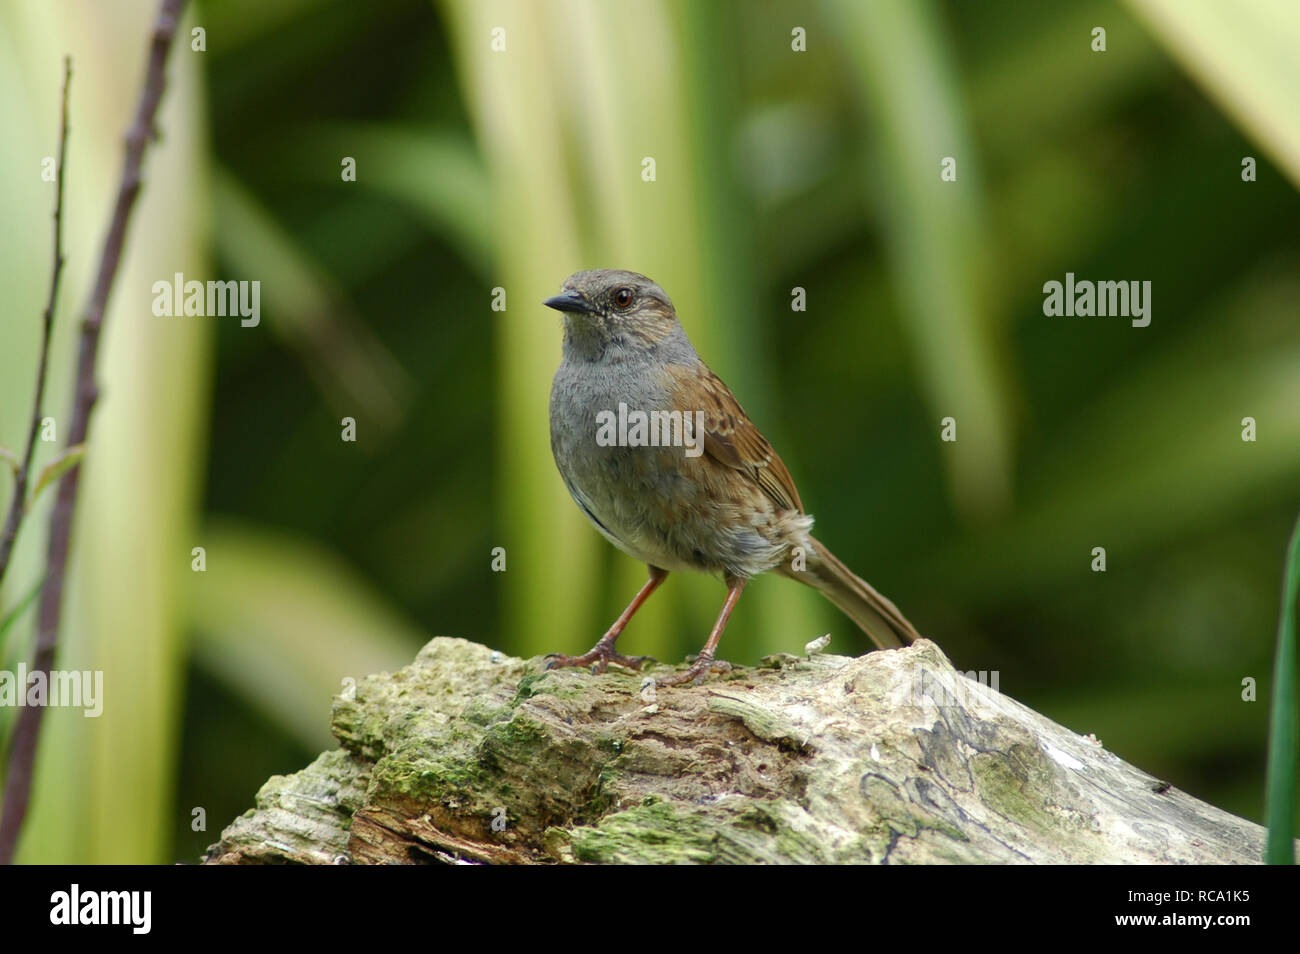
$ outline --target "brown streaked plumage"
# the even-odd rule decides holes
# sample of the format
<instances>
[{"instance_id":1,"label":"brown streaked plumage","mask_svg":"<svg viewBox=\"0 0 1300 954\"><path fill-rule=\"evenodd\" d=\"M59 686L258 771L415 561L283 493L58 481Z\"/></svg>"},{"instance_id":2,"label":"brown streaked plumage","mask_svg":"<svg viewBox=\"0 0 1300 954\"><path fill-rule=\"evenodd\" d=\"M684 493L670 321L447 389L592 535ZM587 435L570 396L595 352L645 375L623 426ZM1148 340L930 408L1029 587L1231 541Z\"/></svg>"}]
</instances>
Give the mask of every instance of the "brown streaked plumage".
<instances>
[{"instance_id":1,"label":"brown streaked plumage","mask_svg":"<svg viewBox=\"0 0 1300 954\"><path fill-rule=\"evenodd\" d=\"M575 501L599 531L618 548L647 564L650 578L626 610L589 652L581 656L552 655L547 667L585 665L602 672L610 662L637 668L642 660L616 652L615 641L634 613L672 570L720 572L729 589L723 608L697 661L685 672L658 680L663 685L701 679L709 671L727 667L714 657L718 640L746 582L760 572L773 571L816 588L841 609L881 648L898 647L920 637L895 605L854 574L810 534L813 518L806 514L789 470L725 385L695 353L664 290L641 274L618 270L578 272L565 281L563 292L544 303L564 313L564 355L551 390L551 445L559 471ZM617 412L678 413L685 420L703 419L703 439L673 446L638 443L630 425L627 444L610 442L600 426Z\"/></svg>"}]
</instances>

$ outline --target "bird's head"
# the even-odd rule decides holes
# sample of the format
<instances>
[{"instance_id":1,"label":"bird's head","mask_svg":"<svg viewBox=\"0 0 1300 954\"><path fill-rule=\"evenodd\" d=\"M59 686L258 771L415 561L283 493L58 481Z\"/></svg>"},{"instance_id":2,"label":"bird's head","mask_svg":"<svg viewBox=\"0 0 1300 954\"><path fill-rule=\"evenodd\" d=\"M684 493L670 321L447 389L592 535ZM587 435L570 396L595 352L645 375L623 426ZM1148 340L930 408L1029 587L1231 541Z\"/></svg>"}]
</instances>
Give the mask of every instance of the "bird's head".
<instances>
[{"instance_id":1,"label":"bird's head","mask_svg":"<svg viewBox=\"0 0 1300 954\"><path fill-rule=\"evenodd\" d=\"M591 270L574 273L563 283L562 293L544 301L545 305L564 313L566 346L584 353L605 353L612 345L637 350L650 350L666 340L681 335L680 326L671 301L661 287L644 275L624 270Z\"/></svg>"}]
</instances>

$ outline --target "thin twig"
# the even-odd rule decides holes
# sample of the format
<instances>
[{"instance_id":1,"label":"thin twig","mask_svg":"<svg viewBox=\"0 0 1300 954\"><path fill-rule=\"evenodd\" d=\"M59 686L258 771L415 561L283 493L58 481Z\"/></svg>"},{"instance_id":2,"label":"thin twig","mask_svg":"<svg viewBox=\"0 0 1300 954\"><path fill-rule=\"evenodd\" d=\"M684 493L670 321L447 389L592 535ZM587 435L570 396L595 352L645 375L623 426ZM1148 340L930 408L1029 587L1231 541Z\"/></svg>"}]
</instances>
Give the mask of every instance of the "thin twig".
<instances>
[{"instance_id":1,"label":"thin twig","mask_svg":"<svg viewBox=\"0 0 1300 954\"><path fill-rule=\"evenodd\" d=\"M43 316L43 330L32 415L25 451L15 478L14 493L0 538L0 584L4 580L26 508L26 498L32 460L41 420L54 315L64 260L61 241L65 154L68 125L68 95L71 71L71 58L64 56L64 77L56 175L56 199L54 213L53 264L48 300Z\"/></svg>"},{"instance_id":2,"label":"thin twig","mask_svg":"<svg viewBox=\"0 0 1300 954\"><path fill-rule=\"evenodd\" d=\"M186 0L163 0L152 31L144 85L133 124L127 132L124 167L91 298L84 313L81 332L74 409L68 436L68 447L85 443L90 415L98 396L95 377L97 349L106 306L121 258L128 222L141 185L142 158L154 131L154 120L165 84L165 62ZM62 476L51 518L46 580L41 595L33 672L50 673L55 657L70 533L81 468L79 463ZM29 801L36 750L44 706L29 706L21 708L6 774L3 805L0 814L0 864L11 864Z\"/></svg>"}]
</instances>

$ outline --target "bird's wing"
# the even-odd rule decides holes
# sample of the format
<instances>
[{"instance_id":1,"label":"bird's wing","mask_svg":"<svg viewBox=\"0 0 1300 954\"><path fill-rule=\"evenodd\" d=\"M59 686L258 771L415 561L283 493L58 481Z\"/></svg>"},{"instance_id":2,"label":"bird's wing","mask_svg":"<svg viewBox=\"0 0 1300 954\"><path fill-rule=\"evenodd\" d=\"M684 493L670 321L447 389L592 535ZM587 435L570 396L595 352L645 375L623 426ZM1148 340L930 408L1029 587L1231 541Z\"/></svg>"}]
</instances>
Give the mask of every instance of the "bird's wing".
<instances>
[{"instance_id":1,"label":"bird's wing","mask_svg":"<svg viewBox=\"0 0 1300 954\"><path fill-rule=\"evenodd\" d=\"M706 366L701 363L695 368L678 367L673 369L675 402L685 411L703 410L705 428L704 453L718 463L741 473L753 480L773 502L783 509L803 512L803 507L793 480L786 466L771 445L752 422L728 387Z\"/></svg>"}]
</instances>

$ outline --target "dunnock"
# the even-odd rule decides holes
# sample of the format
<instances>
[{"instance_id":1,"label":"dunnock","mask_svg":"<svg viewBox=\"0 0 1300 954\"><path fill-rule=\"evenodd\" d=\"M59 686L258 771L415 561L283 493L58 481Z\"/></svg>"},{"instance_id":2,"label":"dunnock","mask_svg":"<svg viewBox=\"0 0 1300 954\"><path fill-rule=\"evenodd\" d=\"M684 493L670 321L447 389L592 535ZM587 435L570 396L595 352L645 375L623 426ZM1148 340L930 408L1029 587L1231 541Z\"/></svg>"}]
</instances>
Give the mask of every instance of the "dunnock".
<instances>
[{"instance_id":1,"label":"dunnock","mask_svg":"<svg viewBox=\"0 0 1300 954\"><path fill-rule=\"evenodd\" d=\"M771 570L814 587L840 608L881 648L899 647L920 637L895 605L848 569L809 533L814 519L805 513L789 471L722 381L701 360L688 339L664 290L645 276L621 269L577 272L565 281L562 293L543 302L564 316L563 360L555 376L550 397L551 445L558 469L572 497L597 529L619 549L649 566L649 580L592 650L581 656L551 655L546 668L592 664L600 672L611 662L637 669L645 657L627 657L616 651L616 640L635 612L673 570L720 572L729 590L719 616L696 662L682 673L658 679L660 685L702 680L706 673L730 668L715 658L717 644L743 588L752 576Z\"/></svg>"}]
</instances>

